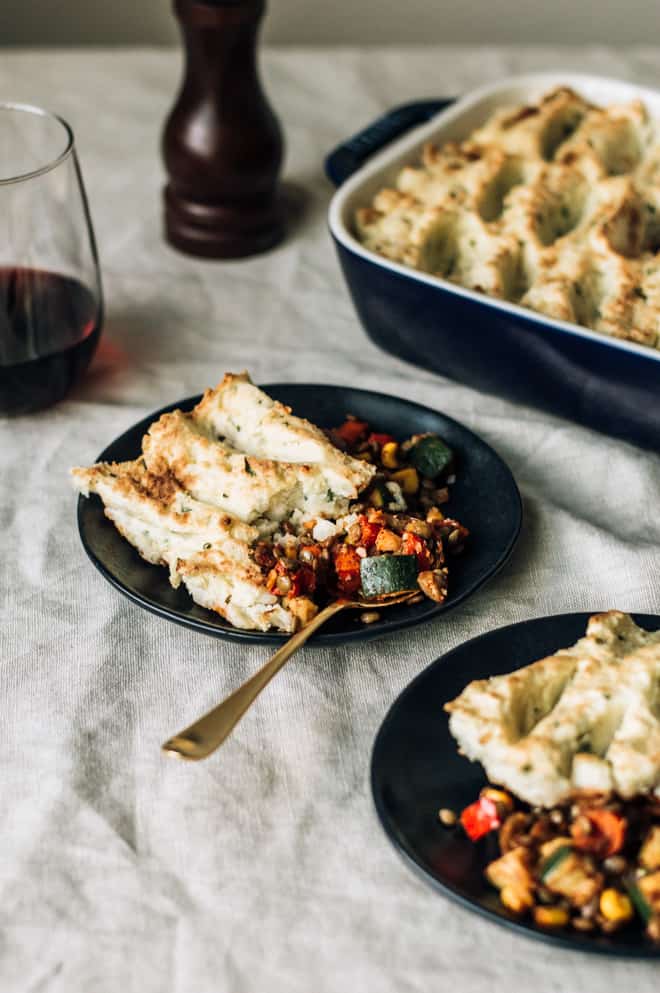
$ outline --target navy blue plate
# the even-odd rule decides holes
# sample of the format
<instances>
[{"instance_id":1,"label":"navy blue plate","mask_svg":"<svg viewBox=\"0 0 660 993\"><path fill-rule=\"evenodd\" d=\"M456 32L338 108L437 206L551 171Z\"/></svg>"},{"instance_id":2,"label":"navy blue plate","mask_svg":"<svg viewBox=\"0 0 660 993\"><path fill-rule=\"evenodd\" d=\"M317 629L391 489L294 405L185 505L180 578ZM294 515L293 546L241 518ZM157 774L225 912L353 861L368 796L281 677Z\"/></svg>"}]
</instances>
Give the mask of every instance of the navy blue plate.
<instances>
[{"instance_id":1,"label":"navy blue plate","mask_svg":"<svg viewBox=\"0 0 660 993\"><path fill-rule=\"evenodd\" d=\"M441 892L490 919L524 934L562 947L597 953L647 958L660 956L660 948L644 937L639 922L616 934L593 936L570 931L550 932L536 927L531 919L517 919L508 913L484 878L485 865L497 855L496 840L492 837L475 845L458 829L447 829L438 822L438 809L445 807L458 811L474 800L486 782L482 767L461 756L450 733L443 705L457 696L469 681L512 671L573 643L584 634L591 611L538 618L492 630L463 644L436 660L413 680L391 707L374 742L371 767L371 783L378 816L392 844L414 870ZM648 630L660 630L660 615L634 614L635 622Z\"/></svg>"},{"instance_id":2,"label":"navy blue plate","mask_svg":"<svg viewBox=\"0 0 660 993\"><path fill-rule=\"evenodd\" d=\"M361 625L355 612L346 612L327 624L309 643L323 645L369 640L397 630L431 620L461 602L480 587L500 569L512 551L521 526L522 513L519 492L510 470L495 452L473 432L442 413L405 400L367 391L326 385L272 384L263 387L271 396L291 406L295 413L323 427L337 426L348 412L368 421L378 430L402 439L421 432L437 432L457 452L458 474L446 512L456 517L469 528L472 534L463 554L450 562L450 594L443 605L426 599L421 604L399 606L383 612L381 619L370 626ZM162 617L209 635L246 642L280 644L287 635L242 630L231 626L218 615L195 604L183 587L175 590L170 586L166 570L146 563L105 517L99 497L78 499L78 524L83 545L92 562L112 585L138 605ZM110 444L100 455L97 461L123 461L137 458L141 451L141 441L150 424L165 412L178 408L189 410L199 401L199 396L177 402L149 415Z\"/></svg>"}]
</instances>

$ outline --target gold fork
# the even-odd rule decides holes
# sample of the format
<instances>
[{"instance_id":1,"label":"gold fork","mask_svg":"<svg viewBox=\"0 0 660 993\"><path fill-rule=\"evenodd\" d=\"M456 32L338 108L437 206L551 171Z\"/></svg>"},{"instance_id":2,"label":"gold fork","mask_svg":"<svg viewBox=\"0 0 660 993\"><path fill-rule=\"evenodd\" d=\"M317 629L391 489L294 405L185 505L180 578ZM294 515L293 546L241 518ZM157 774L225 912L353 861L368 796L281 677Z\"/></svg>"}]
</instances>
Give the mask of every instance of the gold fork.
<instances>
[{"instance_id":1,"label":"gold fork","mask_svg":"<svg viewBox=\"0 0 660 993\"><path fill-rule=\"evenodd\" d=\"M260 670L215 707L188 727L165 742L161 748L168 753L189 760L200 760L214 752L225 740L260 693L294 653L329 619L343 610L352 609L379 609L406 602L419 594L419 590L387 595L377 599L337 600L325 607L304 627L292 635Z\"/></svg>"}]
</instances>

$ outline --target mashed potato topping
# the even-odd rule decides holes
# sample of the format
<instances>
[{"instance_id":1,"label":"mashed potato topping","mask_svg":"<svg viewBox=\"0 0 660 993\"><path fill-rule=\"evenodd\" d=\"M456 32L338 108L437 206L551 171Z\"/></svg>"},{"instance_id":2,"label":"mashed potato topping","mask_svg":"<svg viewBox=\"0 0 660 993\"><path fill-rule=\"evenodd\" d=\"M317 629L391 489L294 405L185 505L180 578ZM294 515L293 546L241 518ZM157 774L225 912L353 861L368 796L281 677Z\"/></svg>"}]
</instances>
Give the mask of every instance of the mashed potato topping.
<instances>
[{"instance_id":1,"label":"mashed potato topping","mask_svg":"<svg viewBox=\"0 0 660 993\"><path fill-rule=\"evenodd\" d=\"M356 210L356 233L366 247L391 259L464 286L606 334L656 348L660 346L660 134L640 101L603 108L593 105L568 88L558 88L529 106L502 108L463 142L425 146L420 163L403 167L393 188L379 190L370 205Z\"/></svg>"},{"instance_id":2,"label":"mashed potato topping","mask_svg":"<svg viewBox=\"0 0 660 993\"><path fill-rule=\"evenodd\" d=\"M450 729L465 755L482 763L491 781L505 786L524 801L540 806L550 806L567 798L573 790L615 791L625 799L660 788L660 722L657 709L660 690L660 632L649 633L636 625L630 616L616 610L590 617L586 635L573 646L509 674L472 682L445 708L450 714Z\"/></svg>"}]
</instances>

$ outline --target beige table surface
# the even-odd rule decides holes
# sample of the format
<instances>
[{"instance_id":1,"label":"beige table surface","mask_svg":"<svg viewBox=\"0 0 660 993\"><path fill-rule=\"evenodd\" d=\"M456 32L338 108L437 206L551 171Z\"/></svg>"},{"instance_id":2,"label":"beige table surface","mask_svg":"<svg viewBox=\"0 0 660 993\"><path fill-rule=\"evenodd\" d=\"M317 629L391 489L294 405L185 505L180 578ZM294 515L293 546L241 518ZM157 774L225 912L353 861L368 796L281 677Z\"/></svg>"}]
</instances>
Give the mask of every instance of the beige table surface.
<instances>
[{"instance_id":1,"label":"beige table surface","mask_svg":"<svg viewBox=\"0 0 660 993\"><path fill-rule=\"evenodd\" d=\"M453 93L516 71L550 68L583 69L654 84L660 82L660 50L435 48L420 50L279 50L264 54L264 76L289 138L285 177L304 194L304 215L287 243L262 258L221 266L176 255L161 241L159 131L179 78L179 57L168 50L14 52L0 57L0 97L44 103L69 119L75 129L99 242L107 303L105 345L78 393L48 413L0 423L0 611L1 707L0 990L5 993L419 993L430 991L560 993L658 990L658 970L652 964L610 960L550 948L507 932L450 903L412 875L392 850L375 817L368 785L370 743L390 703L415 674L439 654L492 627L546 613L606 607L659 611L660 459L561 421L485 396L388 357L368 341L355 318L324 222L331 189L322 173L322 157L336 142L397 101ZM108 586L87 561L78 538L67 467L91 461L113 437L147 412L212 384L224 370L248 367L256 380L334 381L389 392L441 408L481 433L509 462L522 488L526 520L517 550L497 580L439 623L371 645L305 652L280 675L219 755L202 765L177 764L160 756L160 740L228 692L263 661L267 651L214 641L167 624L135 608Z\"/></svg>"}]
</instances>

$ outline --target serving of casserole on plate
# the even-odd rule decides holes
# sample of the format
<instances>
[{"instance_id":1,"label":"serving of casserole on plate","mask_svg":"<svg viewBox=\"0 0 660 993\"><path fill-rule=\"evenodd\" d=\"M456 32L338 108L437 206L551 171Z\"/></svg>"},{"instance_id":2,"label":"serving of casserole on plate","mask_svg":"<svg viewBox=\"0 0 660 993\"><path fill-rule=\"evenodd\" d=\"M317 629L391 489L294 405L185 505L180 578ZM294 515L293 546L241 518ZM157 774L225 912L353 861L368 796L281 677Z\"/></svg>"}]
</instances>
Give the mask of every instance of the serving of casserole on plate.
<instances>
[{"instance_id":1,"label":"serving of casserole on plate","mask_svg":"<svg viewBox=\"0 0 660 993\"><path fill-rule=\"evenodd\" d=\"M459 647L422 673L395 703L384 722L373 750L372 779L379 814L390 837L418 868L447 891L501 921L546 939L591 950L646 955L660 953L660 618L610 611L589 616L580 614L541 618L492 631ZM396 758L401 739L410 732L406 757ZM435 692L434 707L425 701Z\"/></svg>"},{"instance_id":2,"label":"serving of casserole on plate","mask_svg":"<svg viewBox=\"0 0 660 993\"><path fill-rule=\"evenodd\" d=\"M337 191L330 206L329 222L349 289L366 332L386 350L473 386L558 413L598 429L654 448L660 444L660 352L658 348L660 208L659 93L631 84L576 74L545 73L519 77L480 88L370 157ZM362 150L381 146L384 120L360 134ZM420 103L419 120L428 120L428 104ZM404 114L409 128L414 104Z\"/></svg>"},{"instance_id":3,"label":"serving of casserole on plate","mask_svg":"<svg viewBox=\"0 0 660 993\"><path fill-rule=\"evenodd\" d=\"M540 927L614 932L638 921L650 939L660 945L660 632L645 631L623 612L611 611L590 617L585 635L574 645L509 674L472 682L444 708L450 713L449 728L467 757L480 761L497 789L488 787L461 813L461 825L473 842L497 830L500 856L486 867L486 878L498 889L503 904L515 914L531 912Z\"/></svg>"},{"instance_id":4,"label":"serving of casserole on plate","mask_svg":"<svg viewBox=\"0 0 660 993\"><path fill-rule=\"evenodd\" d=\"M257 388L245 374L229 374L188 413L178 410L163 414L144 435L141 458L126 463L102 463L72 470L75 485L85 496L94 493L102 499L107 517L148 562L167 567L173 587L183 584L195 601L243 629L294 631L317 614L319 599L360 595L371 598L418 589L439 604L447 598L449 555L460 553L469 533L460 522L445 515L439 507L449 501L449 484L455 481L453 453L437 435L421 434L399 444L392 435L374 432L367 422L351 417L327 434Z\"/></svg>"},{"instance_id":5,"label":"serving of casserole on plate","mask_svg":"<svg viewBox=\"0 0 660 993\"><path fill-rule=\"evenodd\" d=\"M369 627L347 620L318 639L369 637L425 620L460 601L498 569L510 551L520 526L520 500L510 473L487 445L447 417L398 399L335 387L292 386L261 390L244 375L227 375L217 388L145 419L107 448L94 466L73 470L76 488L93 498L79 501L79 524L84 546L103 575L138 604L176 621L217 636L276 640L306 623L326 600L360 593L374 597L402 589L419 588L421 603L405 605L385 617L368 616ZM498 507L485 506L489 486L502 494ZM455 515L460 507L468 513L470 531Z\"/></svg>"}]
</instances>

